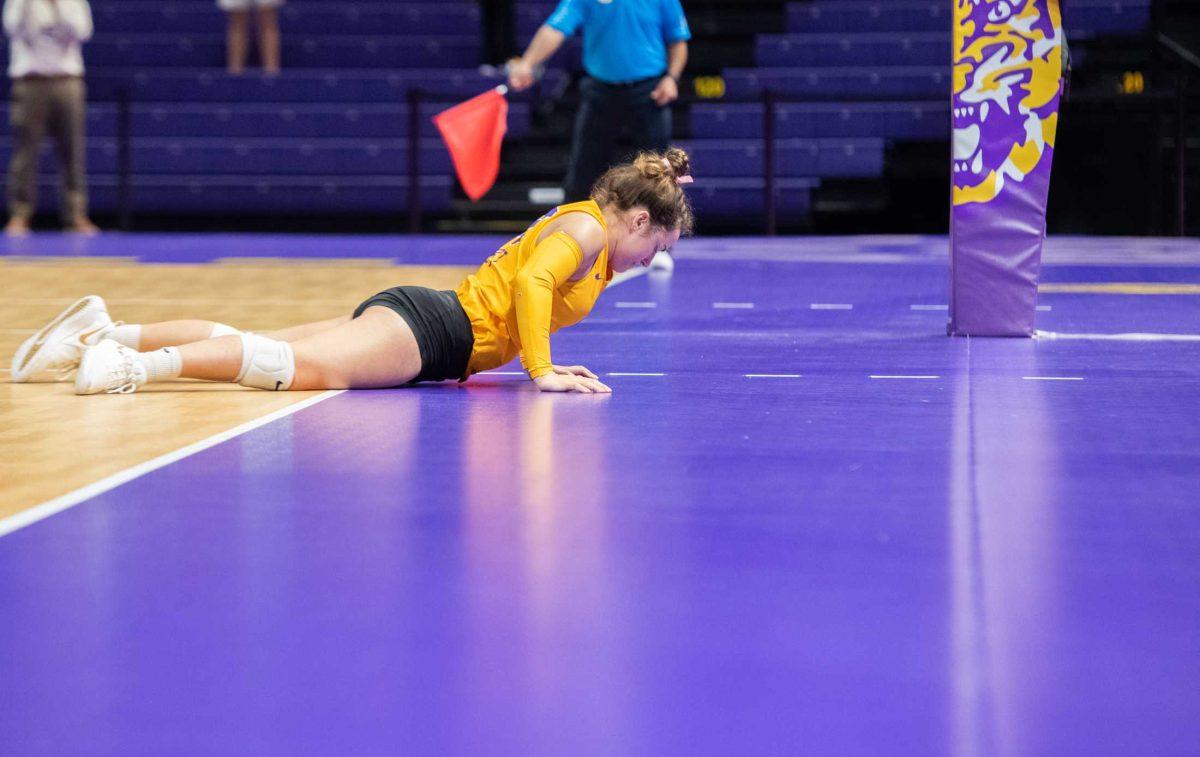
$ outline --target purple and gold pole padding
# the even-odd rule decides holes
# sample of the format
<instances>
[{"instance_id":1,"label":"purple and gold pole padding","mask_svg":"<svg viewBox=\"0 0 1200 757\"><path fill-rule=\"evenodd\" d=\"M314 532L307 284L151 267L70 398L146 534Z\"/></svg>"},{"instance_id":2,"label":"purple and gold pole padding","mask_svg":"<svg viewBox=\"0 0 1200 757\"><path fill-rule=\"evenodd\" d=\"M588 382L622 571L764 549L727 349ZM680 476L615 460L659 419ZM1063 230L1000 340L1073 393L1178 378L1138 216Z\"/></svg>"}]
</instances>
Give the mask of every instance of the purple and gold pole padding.
<instances>
[{"instance_id":1,"label":"purple and gold pole padding","mask_svg":"<svg viewBox=\"0 0 1200 757\"><path fill-rule=\"evenodd\" d=\"M1059 0L952 0L955 4L953 36L951 266L950 316L948 330L951 335L1002 336L1031 336L1034 332L1038 278L1045 233L1047 203L1063 77L1062 62L1064 41Z\"/></svg>"}]
</instances>

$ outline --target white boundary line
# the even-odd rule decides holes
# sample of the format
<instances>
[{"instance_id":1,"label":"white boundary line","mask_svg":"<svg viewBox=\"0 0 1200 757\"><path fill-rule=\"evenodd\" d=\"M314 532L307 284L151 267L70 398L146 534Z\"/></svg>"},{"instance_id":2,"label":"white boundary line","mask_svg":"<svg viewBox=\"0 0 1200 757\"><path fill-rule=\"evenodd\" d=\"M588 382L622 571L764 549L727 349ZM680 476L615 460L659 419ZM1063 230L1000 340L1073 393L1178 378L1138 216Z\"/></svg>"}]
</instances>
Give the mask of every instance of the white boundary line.
<instances>
[{"instance_id":1,"label":"white boundary line","mask_svg":"<svg viewBox=\"0 0 1200 757\"><path fill-rule=\"evenodd\" d=\"M1148 333L1065 333L1042 331L1037 331L1036 336L1040 339L1132 341L1183 341L1187 342L1200 341L1200 334Z\"/></svg>"},{"instance_id":2,"label":"white boundary line","mask_svg":"<svg viewBox=\"0 0 1200 757\"><path fill-rule=\"evenodd\" d=\"M887 379L910 380L929 380L940 379L941 375L870 375L869 379Z\"/></svg>"},{"instance_id":3,"label":"white boundary line","mask_svg":"<svg viewBox=\"0 0 1200 757\"><path fill-rule=\"evenodd\" d=\"M0 538L45 519L144 475L258 428L280 418L285 417L342 393L347 390L329 390L318 395L298 402L202 440L118 472L100 480L0 520Z\"/></svg>"},{"instance_id":4,"label":"white boundary line","mask_svg":"<svg viewBox=\"0 0 1200 757\"><path fill-rule=\"evenodd\" d=\"M658 307L656 302L641 302L619 301L615 303L615 307L619 309L650 309Z\"/></svg>"},{"instance_id":5,"label":"white boundary line","mask_svg":"<svg viewBox=\"0 0 1200 757\"><path fill-rule=\"evenodd\" d=\"M1083 377L1055 376L1022 376L1023 380L1034 381L1084 381Z\"/></svg>"},{"instance_id":6,"label":"white boundary line","mask_svg":"<svg viewBox=\"0 0 1200 757\"><path fill-rule=\"evenodd\" d=\"M752 309L755 307L754 303L746 302L712 302L712 308L717 309Z\"/></svg>"},{"instance_id":7,"label":"white boundary line","mask_svg":"<svg viewBox=\"0 0 1200 757\"><path fill-rule=\"evenodd\" d=\"M915 311L948 311L949 307L948 305L934 304L910 304L910 310Z\"/></svg>"},{"instance_id":8,"label":"white boundary line","mask_svg":"<svg viewBox=\"0 0 1200 757\"><path fill-rule=\"evenodd\" d=\"M610 372L604 375L610 376L625 377L662 377L666 375L665 373L648 373L626 372Z\"/></svg>"},{"instance_id":9,"label":"white boundary line","mask_svg":"<svg viewBox=\"0 0 1200 757\"><path fill-rule=\"evenodd\" d=\"M824 303L810 303L810 310L827 310L846 311L853 310L853 304Z\"/></svg>"},{"instance_id":10,"label":"white boundary line","mask_svg":"<svg viewBox=\"0 0 1200 757\"><path fill-rule=\"evenodd\" d=\"M783 379L802 378L802 374L744 374L744 378L778 378Z\"/></svg>"}]
</instances>

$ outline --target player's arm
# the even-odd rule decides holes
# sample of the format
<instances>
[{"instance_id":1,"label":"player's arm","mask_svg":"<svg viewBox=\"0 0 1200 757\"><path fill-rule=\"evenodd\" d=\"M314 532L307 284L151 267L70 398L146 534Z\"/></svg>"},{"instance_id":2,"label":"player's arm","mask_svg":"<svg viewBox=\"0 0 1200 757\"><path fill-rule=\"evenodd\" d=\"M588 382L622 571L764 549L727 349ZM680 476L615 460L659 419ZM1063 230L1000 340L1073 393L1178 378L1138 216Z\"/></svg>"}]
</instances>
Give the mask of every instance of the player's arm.
<instances>
[{"instance_id":1,"label":"player's arm","mask_svg":"<svg viewBox=\"0 0 1200 757\"><path fill-rule=\"evenodd\" d=\"M514 90L521 91L533 85L536 68L550 58L562 45L566 38L574 34L585 21L588 13L586 0L561 0L556 8L544 24L539 28L524 55L512 61L509 67L509 83Z\"/></svg>"},{"instance_id":2,"label":"player's arm","mask_svg":"<svg viewBox=\"0 0 1200 757\"><path fill-rule=\"evenodd\" d=\"M521 351L521 363L542 391L576 391L588 393L609 391L591 372L581 366L563 367L552 364L550 348L550 333L554 292L567 282L587 273L594 264L606 241L603 230L595 220L585 214L569 214L547 231L514 279L514 300Z\"/></svg>"},{"instance_id":3,"label":"player's arm","mask_svg":"<svg viewBox=\"0 0 1200 757\"><path fill-rule=\"evenodd\" d=\"M564 33L548 25L542 25L522 57L512 60L509 67L509 84L515 91L522 91L529 88L534 83L536 68L554 55L562 45L566 38Z\"/></svg>"},{"instance_id":4,"label":"player's arm","mask_svg":"<svg viewBox=\"0 0 1200 757\"><path fill-rule=\"evenodd\" d=\"M679 41L671 44L668 50L668 72L660 81L650 96L658 106L668 105L679 98L679 83L688 59L688 41Z\"/></svg>"},{"instance_id":5,"label":"player's arm","mask_svg":"<svg viewBox=\"0 0 1200 757\"><path fill-rule=\"evenodd\" d=\"M667 47L668 64L666 73L651 95L652 100L661 107L674 102L679 96L679 85L688 61L689 51L688 41L692 35L681 4L678 0L662 0L660 11L661 30Z\"/></svg>"}]
</instances>

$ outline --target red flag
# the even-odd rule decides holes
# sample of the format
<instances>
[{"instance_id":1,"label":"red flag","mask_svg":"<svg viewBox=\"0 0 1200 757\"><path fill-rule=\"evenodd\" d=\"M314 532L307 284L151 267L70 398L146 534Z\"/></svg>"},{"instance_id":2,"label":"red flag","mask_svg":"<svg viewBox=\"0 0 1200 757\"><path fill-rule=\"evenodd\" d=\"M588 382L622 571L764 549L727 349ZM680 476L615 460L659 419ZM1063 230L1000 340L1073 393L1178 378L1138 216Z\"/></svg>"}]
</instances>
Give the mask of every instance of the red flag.
<instances>
[{"instance_id":1,"label":"red flag","mask_svg":"<svg viewBox=\"0 0 1200 757\"><path fill-rule=\"evenodd\" d=\"M507 129L508 102L504 96L507 88L499 87L437 114L434 119L451 155L461 185L472 201L477 201L493 187L499 172L501 145Z\"/></svg>"}]
</instances>

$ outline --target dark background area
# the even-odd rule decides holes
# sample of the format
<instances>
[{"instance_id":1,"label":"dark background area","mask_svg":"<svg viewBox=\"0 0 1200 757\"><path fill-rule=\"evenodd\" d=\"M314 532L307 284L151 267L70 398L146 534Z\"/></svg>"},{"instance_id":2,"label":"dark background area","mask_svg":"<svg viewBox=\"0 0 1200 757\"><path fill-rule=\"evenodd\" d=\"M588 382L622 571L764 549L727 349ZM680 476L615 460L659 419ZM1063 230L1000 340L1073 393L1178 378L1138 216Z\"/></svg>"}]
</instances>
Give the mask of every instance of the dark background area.
<instances>
[{"instance_id":1,"label":"dark background area","mask_svg":"<svg viewBox=\"0 0 1200 757\"><path fill-rule=\"evenodd\" d=\"M1200 70L1184 64L1163 38L1186 51L1200 51L1200 3L1190 0L1153 0L1148 26L1135 32L1068 39L1077 57L1070 92L1061 110L1048 222L1050 233L1132 235L1175 234L1179 224L1180 111L1186 112L1182 152L1187 190L1186 234L1200 234ZM923 140L888 139L880 175L855 178L821 177L806 213L780 213L780 233L946 233L950 190L948 124L945 137ZM554 59L552 66L569 71L560 87L531 100L532 127L506 144L499 185L479 204L471 203L456 189L448 208L425 214L420 227L429 232L505 232L523 227L547 205L530 201L530 189L555 187L562 178L579 77L578 42L573 42ZM677 141L692 139L692 104L723 102L704 98L705 86L731 69L748 69L756 65L756 36L788 32L787 3L780 0L720 1L684 0L694 35L688 71L681 88L684 98L675 106ZM132 230L201 230L394 233L410 228L402 200L393 209L344 212L316 212L279 205L268 212L215 208L210 212L147 212L135 206L129 219ZM463 61L463 65L496 64L522 48L553 2L514 1L511 16L499 0L488 0L480 6L480 60ZM764 230L764 219L757 213L700 216L699 233L758 234ZM310 43L301 35L289 32L287 16L283 20L286 78L290 73L287 54ZM110 229L122 220L112 208L96 207L96 220ZM46 191L39 223L54 224L53 209L45 207L52 192ZM1071 30L1072 2L1063 2L1065 26ZM298 1L286 7L303 14L305 6ZM205 33L219 41L219 25ZM812 101L839 102L827 94ZM98 40L106 33L98 15ZM697 166L699 183L705 181L703 166Z\"/></svg>"}]
</instances>

